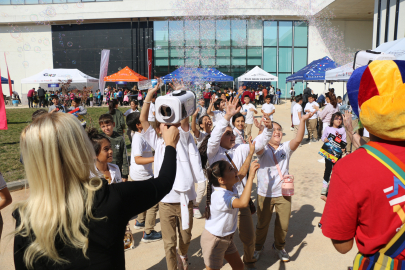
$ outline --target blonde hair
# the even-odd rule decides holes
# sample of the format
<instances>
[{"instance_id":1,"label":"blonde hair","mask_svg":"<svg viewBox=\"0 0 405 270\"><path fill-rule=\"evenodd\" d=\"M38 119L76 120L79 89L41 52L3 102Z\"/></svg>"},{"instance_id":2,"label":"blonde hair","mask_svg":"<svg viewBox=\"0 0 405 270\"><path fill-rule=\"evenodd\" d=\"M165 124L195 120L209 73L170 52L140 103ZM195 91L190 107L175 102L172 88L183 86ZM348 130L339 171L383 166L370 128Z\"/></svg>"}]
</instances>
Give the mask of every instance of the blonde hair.
<instances>
[{"instance_id":1,"label":"blonde hair","mask_svg":"<svg viewBox=\"0 0 405 270\"><path fill-rule=\"evenodd\" d=\"M20 144L26 175L30 188L30 194L27 200L18 204L16 208L19 212L21 222L13 234L32 239L24 254L24 262L28 268L33 268L33 263L43 256L56 264L67 263L59 255L55 246L55 240L57 236L64 244L76 248L80 248L85 256L88 246L88 236L89 230L86 226L91 219L96 219L91 212L95 192L103 185L100 178L91 178L89 174L98 175L95 168L95 153L92 145L84 129L73 115L62 113L52 113L39 117L23 130L20 139Z\"/></svg>"}]
</instances>

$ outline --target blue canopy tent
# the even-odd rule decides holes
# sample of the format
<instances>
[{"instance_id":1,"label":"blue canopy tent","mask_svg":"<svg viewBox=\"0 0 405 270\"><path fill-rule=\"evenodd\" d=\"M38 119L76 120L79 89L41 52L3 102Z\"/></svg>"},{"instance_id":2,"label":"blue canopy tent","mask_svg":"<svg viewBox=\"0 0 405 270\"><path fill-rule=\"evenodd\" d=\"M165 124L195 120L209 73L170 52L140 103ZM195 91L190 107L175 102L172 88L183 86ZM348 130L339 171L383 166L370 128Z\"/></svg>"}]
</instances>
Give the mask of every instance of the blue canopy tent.
<instances>
[{"instance_id":1,"label":"blue canopy tent","mask_svg":"<svg viewBox=\"0 0 405 270\"><path fill-rule=\"evenodd\" d=\"M8 79L3 77L1 77L1 84L8 84ZM11 83L14 84L14 82L15 81L11 80Z\"/></svg>"},{"instance_id":2,"label":"blue canopy tent","mask_svg":"<svg viewBox=\"0 0 405 270\"><path fill-rule=\"evenodd\" d=\"M326 87L325 73L329 70L334 69L339 66L330 58L326 56L320 59L315 60L297 72L291 75L286 78L286 86L288 82L303 82L303 88L305 83L306 82L324 82Z\"/></svg>"}]
</instances>

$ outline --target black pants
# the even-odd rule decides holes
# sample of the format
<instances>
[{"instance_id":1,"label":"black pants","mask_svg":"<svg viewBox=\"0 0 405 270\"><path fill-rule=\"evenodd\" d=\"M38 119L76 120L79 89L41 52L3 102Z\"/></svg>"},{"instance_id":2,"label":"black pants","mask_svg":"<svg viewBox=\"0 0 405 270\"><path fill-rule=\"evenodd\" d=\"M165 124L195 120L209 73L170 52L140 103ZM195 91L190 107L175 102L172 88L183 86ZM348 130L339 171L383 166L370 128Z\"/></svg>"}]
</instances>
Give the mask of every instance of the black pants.
<instances>
[{"instance_id":1,"label":"black pants","mask_svg":"<svg viewBox=\"0 0 405 270\"><path fill-rule=\"evenodd\" d=\"M142 107L143 105L143 98L142 100L138 100L139 106Z\"/></svg>"},{"instance_id":2,"label":"black pants","mask_svg":"<svg viewBox=\"0 0 405 270\"><path fill-rule=\"evenodd\" d=\"M324 180L329 183L331 174L332 173L332 169L335 164L331 161L325 158L325 167L324 176Z\"/></svg>"},{"instance_id":3,"label":"black pants","mask_svg":"<svg viewBox=\"0 0 405 270\"><path fill-rule=\"evenodd\" d=\"M28 102L29 108L33 107L33 97L28 97Z\"/></svg>"},{"instance_id":4,"label":"black pants","mask_svg":"<svg viewBox=\"0 0 405 270\"><path fill-rule=\"evenodd\" d=\"M39 99L39 107L42 107L40 106L45 107L45 96L40 96Z\"/></svg>"},{"instance_id":5,"label":"black pants","mask_svg":"<svg viewBox=\"0 0 405 270\"><path fill-rule=\"evenodd\" d=\"M204 101L205 99L205 108L208 109L210 103L210 99L208 98L209 99L205 98Z\"/></svg>"},{"instance_id":6,"label":"black pants","mask_svg":"<svg viewBox=\"0 0 405 270\"><path fill-rule=\"evenodd\" d=\"M123 97L117 97L117 98L119 102L121 107L123 104Z\"/></svg>"},{"instance_id":7,"label":"black pants","mask_svg":"<svg viewBox=\"0 0 405 270\"><path fill-rule=\"evenodd\" d=\"M274 104L274 100L273 99L274 97L275 96L270 94L271 103Z\"/></svg>"}]
</instances>

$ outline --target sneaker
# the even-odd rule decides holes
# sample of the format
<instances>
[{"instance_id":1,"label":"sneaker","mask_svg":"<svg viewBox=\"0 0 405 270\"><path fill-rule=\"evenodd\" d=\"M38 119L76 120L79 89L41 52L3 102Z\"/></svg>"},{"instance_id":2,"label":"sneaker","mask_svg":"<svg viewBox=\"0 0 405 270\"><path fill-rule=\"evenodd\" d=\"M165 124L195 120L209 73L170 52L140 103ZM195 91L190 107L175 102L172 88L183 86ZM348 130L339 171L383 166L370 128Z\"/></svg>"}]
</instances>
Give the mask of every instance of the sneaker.
<instances>
[{"instance_id":1,"label":"sneaker","mask_svg":"<svg viewBox=\"0 0 405 270\"><path fill-rule=\"evenodd\" d=\"M141 241L147 243L158 241L162 240L162 236L161 232L157 232L153 230L150 234L146 234L144 231Z\"/></svg>"},{"instance_id":2,"label":"sneaker","mask_svg":"<svg viewBox=\"0 0 405 270\"><path fill-rule=\"evenodd\" d=\"M253 257L257 262L259 260L261 252L263 251L264 247L264 245L261 250L255 250L254 253Z\"/></svg>"},{"instance_id":3,"label":"sneaker","mask_svg":"<svg viewBox=\"0 0 405 270\"><path fill-rule=\"evenodd\" d=\"M317 142L317 139L313 139L310 141L314 142Z\"/></svg>"},{"instance_id":4,"label":"sneaker","mask_svg":"<svg viewBox=\"0 0 405 270\"><path fill-rule=\"evenodd\" d=\"M328 190L328 184L324 183L322 184L323 186L322 185L321 195L323 196L327 194Z\"/></svg>"},{"instance_id":5,"label":"sneaker","mask_svg":"<svg viewBox=\"0 0 405 270\"><path fill-rule=\"evenodd\" d=\"M294 131L294 128L292 127L289 128L291 129L289 130Z\"/></svg>"},{"instance_id":6,"label":"sneaker","mask_svg":"<svg viewBox=\"0 0 405 270\"><path fill-rule=\"evenodd\" d=\"M145 222L140 223L140 221L139 223L137 219L136 222L134 226L134 228L139 230L140 229L144 229L145 227Z\"/></svg>"},{"instance_id":7,"label":"sneaker","mask_svg":"<svg viewBox=\"0 0 405 270\"><path fill-rule=\"evenodd\" d=\"M288 262L290 260L290 256L289 255L285 250L286 249L279 250L276 248L274 242L273 244L273 248L276 252L278 255L281 261L282 260L284 262Z\"/></svg>"},{"instance_id":8,"label":"sneaker","mask_svg":"<svg viewBox=\"0 0 405 270\"><path fill-rule=\"evenodd\" d=\"M323 163L325 163L325 159L323 158L321 159L319 159L318 162Z\"/></svg>"},{"instance_id":9,"label":"sneaker","mask_svg":"<svg viewBox=\"0 0 405 270\"><path fill-rule=\"evenodd\" d=\"M199 209L199 207L195 206L193 208L193 217L198 219L202 218L202 215Z\"/></svg>"},{"instance_id":10,"label":"sneaker","mask_svg":"<svg viewBox=\"0 0 405 270\"><path fill-rule=\"evenodd\" d=\"M177 251L177 264L178 270L188 270L188 258L186 254L185 258L182 258L178 252L178 248Z\"/></svg>"}]
</instances>

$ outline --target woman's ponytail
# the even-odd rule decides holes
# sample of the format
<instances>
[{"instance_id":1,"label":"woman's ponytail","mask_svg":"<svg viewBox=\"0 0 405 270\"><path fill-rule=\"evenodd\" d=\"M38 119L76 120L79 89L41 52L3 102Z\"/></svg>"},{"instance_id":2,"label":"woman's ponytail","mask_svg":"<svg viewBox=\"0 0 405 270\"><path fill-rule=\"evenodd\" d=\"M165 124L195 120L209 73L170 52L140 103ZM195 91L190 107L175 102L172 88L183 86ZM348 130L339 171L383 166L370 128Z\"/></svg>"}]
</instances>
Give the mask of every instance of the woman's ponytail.
<instances>
[{"instance_id":1,"label":"woman's ponytail","mask_svg":"<svg viewBox=\"0 0 405 270\"><path fill-rule=\"evenodd\" d=\"M207 178L208 178L207 191L206 203L205 212L205 217L207 220L210 219L211 215L210 210L211 200L212 188L212 184L209 179L212 177L212 170L211 168L207 168L206 170Z\"/></svg>"},{"instance_id":2,"label":"woman's ponytail","mask_svg":"<svg viewBox=\"0 0 405 270\"><path fill-rule=\"evenodd\" d=\"M211 135L210 134L205 137L200 146L198 149L198 150L200 154L202 167L204 171L207 165L208 160L207 151L208 141Z\"/></svg>"}]
</instances>

